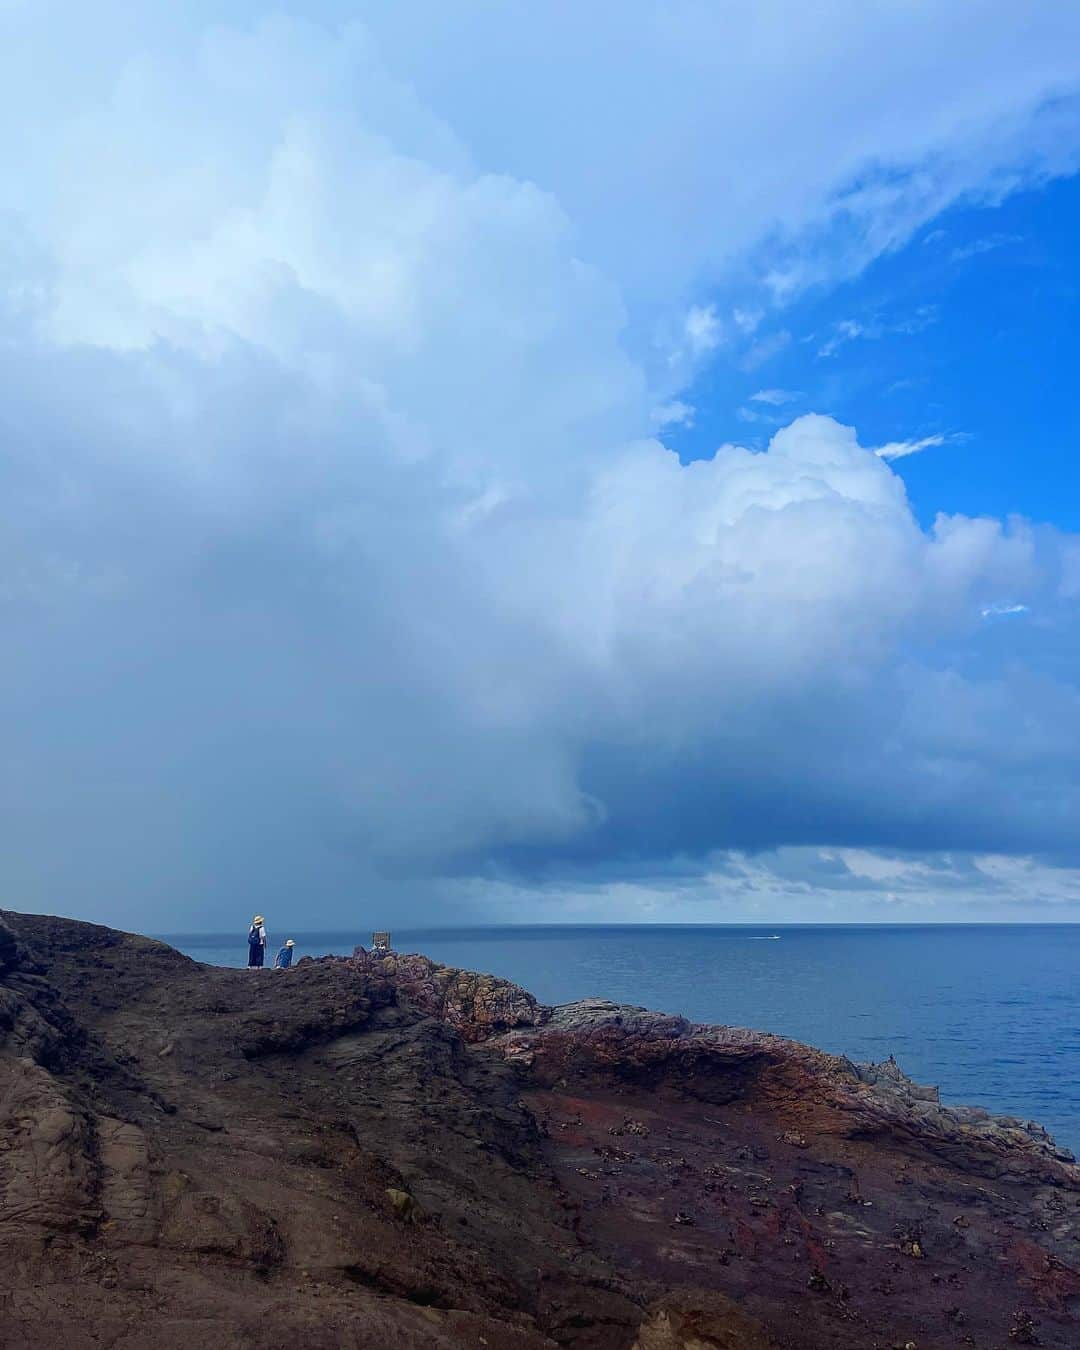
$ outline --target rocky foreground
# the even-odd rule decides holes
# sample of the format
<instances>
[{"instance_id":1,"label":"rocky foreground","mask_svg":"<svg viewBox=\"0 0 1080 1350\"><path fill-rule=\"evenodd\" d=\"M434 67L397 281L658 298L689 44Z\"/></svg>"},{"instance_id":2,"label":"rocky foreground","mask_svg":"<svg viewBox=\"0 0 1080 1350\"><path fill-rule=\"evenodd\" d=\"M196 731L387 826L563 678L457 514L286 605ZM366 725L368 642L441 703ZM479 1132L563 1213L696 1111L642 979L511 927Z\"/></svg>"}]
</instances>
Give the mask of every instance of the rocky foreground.
<instances>
[{"instance_id":1,"label":"rocky foreground","mask_svg":"<svg viewBox=\"0 0 1080 1350\"><path fill-rule=\"evenodd\" d=\"M291 972L230 971L202 966L157 942L71 921L6 913L0 916L0 1343L6 1350L277 1347L452 1347L674 1350L797 1348L1080 1347L1080 1168L1036 1126L945 1106L890 1064L863 1067L778 1038L593 1001L548 1010L515 986L410 957L305 960Z\"/></svg>"}]
</instances>

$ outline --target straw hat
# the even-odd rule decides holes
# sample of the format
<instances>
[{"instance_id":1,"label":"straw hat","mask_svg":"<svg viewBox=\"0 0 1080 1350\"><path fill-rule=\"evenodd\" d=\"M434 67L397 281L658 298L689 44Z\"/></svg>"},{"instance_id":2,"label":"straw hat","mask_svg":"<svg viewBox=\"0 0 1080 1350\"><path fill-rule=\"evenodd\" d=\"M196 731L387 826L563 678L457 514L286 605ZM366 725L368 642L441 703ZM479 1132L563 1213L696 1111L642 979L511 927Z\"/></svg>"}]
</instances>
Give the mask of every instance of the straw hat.
<instances>
[{"instance_id":1,"label":"straw hat","mask_svg":"<svg viewBox=\"0 0 1080 1350\"><path fill-rule=\"evenodd\" d=\"M293 940L290 939L285 942L286 947L292 947L295 945Z\"/></svg>"},{"instance_id":2,"label":"straw hat","mask_svg":"<svg viewBox=\"0 0 1080 1350\"><path fill-rule=\"evenodd\" d=\"M253 919L253 923L257 925L262 924L264 920L263 916L259 915L255 915Z\"/></svg>"}]
</instances>

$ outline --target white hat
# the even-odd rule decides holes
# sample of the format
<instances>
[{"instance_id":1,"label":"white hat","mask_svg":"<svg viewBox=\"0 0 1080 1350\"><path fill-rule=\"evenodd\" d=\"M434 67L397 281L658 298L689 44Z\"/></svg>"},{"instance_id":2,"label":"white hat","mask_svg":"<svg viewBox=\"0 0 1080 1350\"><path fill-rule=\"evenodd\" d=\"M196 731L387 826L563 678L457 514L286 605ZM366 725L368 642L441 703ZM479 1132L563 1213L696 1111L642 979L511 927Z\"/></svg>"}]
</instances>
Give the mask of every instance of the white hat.
<instances>
[{"instance_id":1,"label":"white hat","mask_svg":"<svg viewBox=\"0 0 1080 1350\"><path fill-rule=\"evenodd\" d=\"M295 945L292 939L287 939L285 945L288 947L292 947Z\"/></svg>"}]
</instances>

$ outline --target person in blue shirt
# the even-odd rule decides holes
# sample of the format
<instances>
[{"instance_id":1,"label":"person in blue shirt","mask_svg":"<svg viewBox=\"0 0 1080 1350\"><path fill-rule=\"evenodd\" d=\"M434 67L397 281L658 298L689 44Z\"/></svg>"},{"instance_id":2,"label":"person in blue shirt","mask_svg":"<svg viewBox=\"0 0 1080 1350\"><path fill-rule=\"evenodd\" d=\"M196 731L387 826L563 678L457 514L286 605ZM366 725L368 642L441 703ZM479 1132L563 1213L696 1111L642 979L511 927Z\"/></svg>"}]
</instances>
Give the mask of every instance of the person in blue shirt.
<instances>
[{"instance_id":1,"label":"person in blue shirt","mask_svg":"<svg viewBox=\"0 0 1080 1350\"><path fill-rule=\"evenodd\" d=\"M292 962L294 943L292 939L287 939L285 944L279 951L275 959L274 966L275 969L286 969L290 967Z\"/></svg>"}]
</instances>

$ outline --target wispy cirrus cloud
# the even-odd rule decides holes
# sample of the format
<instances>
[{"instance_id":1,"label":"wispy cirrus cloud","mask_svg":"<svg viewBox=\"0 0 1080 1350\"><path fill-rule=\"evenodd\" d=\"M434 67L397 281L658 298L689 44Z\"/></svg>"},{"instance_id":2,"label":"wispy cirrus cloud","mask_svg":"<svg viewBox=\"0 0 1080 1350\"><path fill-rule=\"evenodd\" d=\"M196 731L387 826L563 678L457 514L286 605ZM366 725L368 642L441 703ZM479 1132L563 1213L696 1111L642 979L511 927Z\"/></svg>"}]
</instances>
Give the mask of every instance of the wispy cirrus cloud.
<instances>
[{"instance_id":1,"label":"wispy cirrus cloud","mask_svg":"<svg viewBox=\"0 0 1080 1350\"><path fill-rule=\"evenodd\" d=\"M876 341L891 335L915 335L938 321L939 313L937 305L922 305L908 316L886 320L876 317L864 320L851 318L838 320L833 326L830 335L817 349L818 358L830 358L842 347L855 340Z\"/></svg>"},{"instance_id":2,"label":"wispy cirrus cloud","mask_svg":"<svg viewBox=\"0 0 1080 1350\"><path fill-rule=\"evenodd\" d=\"M1023 242L1023 236L1005 233L995 233L971 241L965 244L953 248L950 254L951 261L956 262L964 261L1005 247Z\"/></svg>"},{"instance_id":3,"label":"wispy cirrus cloud","mask_svg":"<svg viewBox=\"0 0 1080 1350\"><path fill-rule=\"evenodd\" d=\"M980 611L981 618L990 619L1014 616L1028 613L1030 608L1027 604L1017 603L998 602L983 607Z\"/></svg>"},{"instance_id":4,"label":"wispy cirrus cloud","mask_svg":"<svg viewBox=\"0 0 1080 1350\"><path fill-rule=\"evenodd\" d=\"M950 438L941 433L911 440L891 442L876 448L875 453L881 458L888 461L896 460L934 448L944 445Z\"/></svg>"},{"instance_id":5,"label":"wispy cirrus cloud","mask_svg":"<svg viewBox=\"0 0 1080 1350\"><path fill-rule=\"evenodd\" d=\"M817 355L822 358L827 358L831 356L845 344L868 334L867 326L858 320L850 319L838 320L834 325L832 333L818 348ZM878 330L870 330L875 336Z\"/></svg>"}]
</instances>

